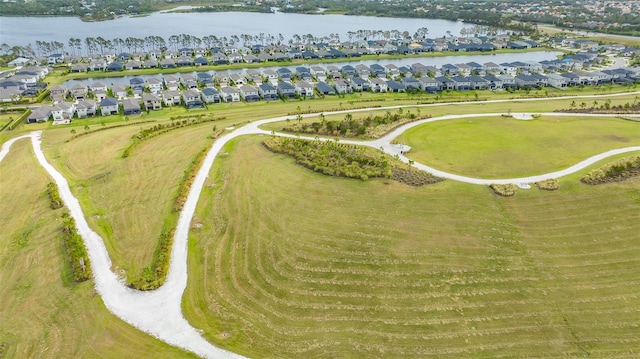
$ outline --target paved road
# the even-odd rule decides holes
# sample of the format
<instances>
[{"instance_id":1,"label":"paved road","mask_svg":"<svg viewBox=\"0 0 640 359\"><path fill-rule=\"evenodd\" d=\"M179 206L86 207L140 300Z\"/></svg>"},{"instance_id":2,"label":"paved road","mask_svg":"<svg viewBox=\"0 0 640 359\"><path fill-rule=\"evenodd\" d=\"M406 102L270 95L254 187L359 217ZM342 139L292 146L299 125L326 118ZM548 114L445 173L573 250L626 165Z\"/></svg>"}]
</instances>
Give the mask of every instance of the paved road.
<instances>
[{"instance_id":1,"label":"paved road","mask_svg":"<svg viewBox=\"0 0 640 359\"><path fill-rule=\"evenodd\" d=\"M165 284L155 291L142 292L126 287L121 279L111 271L111 261L102 238L90 228L78 200L74 197L64 176L49 164L41 148L41 131L14 138L4 143L0 151L0 162L4 159L12 144L19 139L30 138L38 161L58 185L60 194L76 223L79 233L85 241L92 265L96 290L101 296L107 308L118 317L147 333L170 344L195 353L203 358L237 359L244 357L216 347L204 339L197 330L188 323L182 314L181 301L187 282L187 243L188 233L199 196L216 157L226 143L239 136L257 134L268 135L272 132L261 129L260 125L272 122L282 121L291 116L282 116L274 118L256 121L233 130L218 139L207 154L201 168L197 174L179 218L175 233L171 256L170 268ZM446 178L476 184L532 182L547 178L560 177L574 172L602 159L615 154L633 151L640 151L640 145L606 152L590 158L562 171L524 178L490 180L461 176L440 171L419 163L414 166ZM430 122L469 117L493 116L497 114L470 114L468 115L452 115L422 120L402 126L380 139L372 141L341 141L378 148L382 147L386 153L397 154L403 161L408 162L407 158L398 153L398 149L390 141L409 128ZM396 108L408 106L391 106L393 107L338 111L332 113L347 113ZM616 95L576 96L570 98L608 97L621 96ZM433 104L421 106L450 106L453 104ZM516 101L539 101L544 99L519 99ZM496 100L484 102L509 102L515 100ZM320 114L307 114L302 117L318 116ZM277 134L282 136L297 137L289 134Z\"/></svg>"}]
</instances>

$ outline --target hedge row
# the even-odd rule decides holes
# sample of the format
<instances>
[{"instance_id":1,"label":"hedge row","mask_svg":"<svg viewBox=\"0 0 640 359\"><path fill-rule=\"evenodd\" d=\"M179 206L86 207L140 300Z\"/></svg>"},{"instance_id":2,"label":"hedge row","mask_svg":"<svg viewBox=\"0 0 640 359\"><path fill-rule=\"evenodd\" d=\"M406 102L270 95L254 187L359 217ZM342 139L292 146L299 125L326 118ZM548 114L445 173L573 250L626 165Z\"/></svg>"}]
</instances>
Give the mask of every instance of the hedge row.
<instances>
[{"instance_id":1,"label":"hedge row","mask_svg":"<svg viewBox=\"0 0 640 359\"><path fill-rule=\"evenodd\" d=\"M162 124L158 124L152 127L142 130L137 134L132 137L132 141L128 147L124 151L121 158L125 158L129 157L133 149L142 142L146 140L173 130L189 126L192 126L204 123L223 120L227 117L210 117L208 118L191 118L191 121L184 119L176 121L172 118L171 123Z\"/></svg>"},{"instance_id":2,"label":"hedge row","mask_svg":"<svg viewBox=\"0 0 640 359\"><path fill-rule=\"evenodd\" d=\"M516 185L512 184L491 184L490 187L497 195L504 197L510 197L515 196L517 188Z\"/></svg>"},{"instance_id":3,"label":"hedge row","mask_svg":"<svg viewBox=\"0 0 640 359\"><path fill-rule=\"evenodd\" d=\"M553 191L558 190L559 188L559 183L557 179L548 179L543 181L535 182L536 187L542 190Z\"/></svg>"},{"instance_id":4,"label":"hedge row","mask_svg":"<svg viewBox=\"0 0 640 359\"><path fill-rule=\"evenodd\" d=\"M112 129L121 127L132 126L143 124L146 123L155 122L158 120L143 120L141 121L132 122L128 123L120 124L109 126L105 126L99 127L93 130L90 130L86 131L76 134L66 141L66 142L70 142L70 141L79 137L87 135L96 132Z\"/></svg>"},{"instance_id":5,"label":"hedge row","mask_svg":"<svg viewBox=\"0 0 640 359\"><path fill-rule=\"evenodd\" d=\"M184 172L184 175L179 186L179 188L173 208L172 207L173 212L180 212L183 207L196 175L201 166L208 151L209 146L198 153L195 157L191 162L188 167ZM212 140L218 137L225 131L223 130L216 130L211 136Z\"/></svg>"},{"instance_id":6,"label":"hedge row","mask_svg":"<svg viewBox=\"0 0 640 359\"><path fill-rule=\"evenodd\" d=\"M582 183L593 185L623 181L629 178L640 176L640 156L636 156L619 160L601 167L592 171L580 179Z\"/></svg>"},{"instance_id":7,"label":"hedge row","mask_svg":"<svg viewBox=\"0 0 640 359\"><path fill-rule=\"evenodd\" d=\"M155 254L155 260L152 267L145 267L143 270L139 280L128 284L131 287L138 290L147 291L156 289L161 286L164 282L170 266L170 262L172 246L173 242L174 228L168 232L163 232L160 237L159 246Z\"/></svg>"},{"instance_id":8,"label":"hedge row","mask_svg":"<svg viewBox=\"0 0 640 359\"><path fill-rule=\"evenodd\" d=\"M55 183L51 182L50 181L47 185L47 191L50 201L50 207L53 209L58 209L63 207L64 203L59 194L58 188Z\"/></svg>"},{"instance_id":9,"label":"hedge row","mask_svg":"<svg viewBox=\"0 0 640 359\"><path fill-rule=\"evenodd\" d=\"M385 132L402 124L419 119L418 114L399 109L395 114L390 111L386 111L385 115L370 115L365 117L355 118L350 113L346 114L344 119L340 121L334 120L326 121L323 114L319 116L320 121L315 121L310 124L306 123L300 123L291 125L282 129L286 132L297 133L317 134L327 136L339 136L348 137L371 138L378 137L377 134L382 131L375 131L379 127L384 127Z\"/></svg>"},{"instance_id":10,"label":"hedge row","mask_svg":"<svg viewBox=\"0 0 640 359\"><path fill-rule=\"evenodd\" d=\"M90 279L92 275L91 267L86 247L82 238L77 232L77 231L74 219L66 212L62 215L63 232L64 236L63 237L69 260L71 264L75 282L81 282Z\"/></svg>"}]
</instances>

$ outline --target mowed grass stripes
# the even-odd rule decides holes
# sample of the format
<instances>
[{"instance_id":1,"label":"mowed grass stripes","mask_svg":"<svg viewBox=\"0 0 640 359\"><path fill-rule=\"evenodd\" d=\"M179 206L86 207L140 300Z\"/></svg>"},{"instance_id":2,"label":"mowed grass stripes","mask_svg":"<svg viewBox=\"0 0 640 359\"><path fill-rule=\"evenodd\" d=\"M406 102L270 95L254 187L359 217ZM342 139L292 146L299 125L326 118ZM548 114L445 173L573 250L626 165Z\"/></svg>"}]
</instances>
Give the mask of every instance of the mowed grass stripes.
<instances>
[{"instance_id":1,"label":"mowed grass stripes","mask_svg":"<svg viewBox=\"0 0 640 359\"><path fill-rule=\"evenodd\" d=\"M639 347L640 285L640 181L593 187L572 181L562 182L560 191L521 190L515 198L497 198L488 187L460 184L453 181L417 188L383 180L364 181L328 177L297 166L289 157L270 153L260 146L258 137L234 140L215 164L200 201L191 236L188 286L183 307L189 320L216 344L253 357L347 357L351 358L438 357L569 357L596 356L632 357Z\"/></svg>"}]
</instances>

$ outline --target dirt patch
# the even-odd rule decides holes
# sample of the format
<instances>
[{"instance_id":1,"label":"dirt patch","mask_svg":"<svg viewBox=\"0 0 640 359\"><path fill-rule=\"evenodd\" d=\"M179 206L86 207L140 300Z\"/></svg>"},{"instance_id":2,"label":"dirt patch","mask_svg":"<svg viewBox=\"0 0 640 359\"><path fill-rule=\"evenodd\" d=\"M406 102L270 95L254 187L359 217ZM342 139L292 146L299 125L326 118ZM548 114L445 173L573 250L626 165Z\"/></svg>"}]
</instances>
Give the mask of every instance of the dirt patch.
<instances>
[{"instance_id":1,"label":"dirt patch","mask_svg":"<svg viewBox=\"0 0 640 359\"><path fill-rule=\"evenodd\" d=\"M621 142L626 143L630 141L629 138L625 137L618 136L614 135L604 136L605 139L617 142Z\"/></svg>"}]
</instances>

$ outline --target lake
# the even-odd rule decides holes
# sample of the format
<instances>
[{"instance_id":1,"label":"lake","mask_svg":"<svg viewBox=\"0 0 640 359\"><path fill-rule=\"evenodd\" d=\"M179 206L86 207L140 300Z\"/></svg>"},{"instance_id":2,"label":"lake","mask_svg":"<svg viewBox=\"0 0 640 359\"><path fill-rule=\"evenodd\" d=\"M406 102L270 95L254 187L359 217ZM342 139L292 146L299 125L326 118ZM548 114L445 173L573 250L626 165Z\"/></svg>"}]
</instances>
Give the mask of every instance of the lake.
<instances>
[{"instance_id":1,"label":"lake","mask_svg":"<svg viewBox=\"0 0 640 359\"><path fill-rule=\"evenodd\" d=\"M455 64L473 62L483 63L490 62L497 63L534 60L535 61L552 60L563 53L552 51L537 51L535 52L487 55L480 55L476 54L472 55L433 57L417 58L409 58L377 60L364 60L348 62L340 62L330 63L330 65L341 67L347 64L354 66L358 64L364 64L369 66L375 63L382 65L390 64L394 64L398 66L407 66L418 62L428 66L435 66L439 68L444 64L450 63ZM109 86L113 84L123 84L128 85L131 78L138 77L146 80L153 77L160 78L161 74L155 75L125 76L118 76L94 79L92 78L66 81L63 85L69 88L78 83L90 85L95 81L100 82ZM212 74L216 72L229 73L238 73L243 74L247 71L243 69L234 69L236 70L206 71ZM271 63L270 69L284 67L294 70L298 66L305 66L309 67L311 65L282 66L278 66L277 63ZM325 67L329 64L313 64ZM254 69L260 71L268 67ZM191 71L185 71L185 73L195 73Z\"/></svg>"},{"instance_id":2,"label":"lake","mask_svg":"<svg viewBox=\"0 0 640 359\"><path fill-rule=\"evenodd\" d=\"M361 30L392 30L407 31L413 35L418 28L425 27L429 29L428 37L442 37L448 32L457 36L462 28L474 26L468 23L430 19L389 18L360 16L330 15L321 14L313 15L278 13L250 13L236 12L214 13L187 13L157 12L143 17L121 17L113 20L98 22L84 22L74 17L0 17L0 43L24 46L30 43L34 46L36 41L58 41L67 44L70 38L102 37L108 39L132 37L141 38L152 35L163 37L166 41L170 35L186 34L201 37L211 35L219 37L245 34L256 35L261 33L274 35L283 34L286 43L295 34L301 35L310 34L319 37L327 36L333 33L340 34L342 42L348 40L347 32Z\"/></svg>"}]
</instances>

